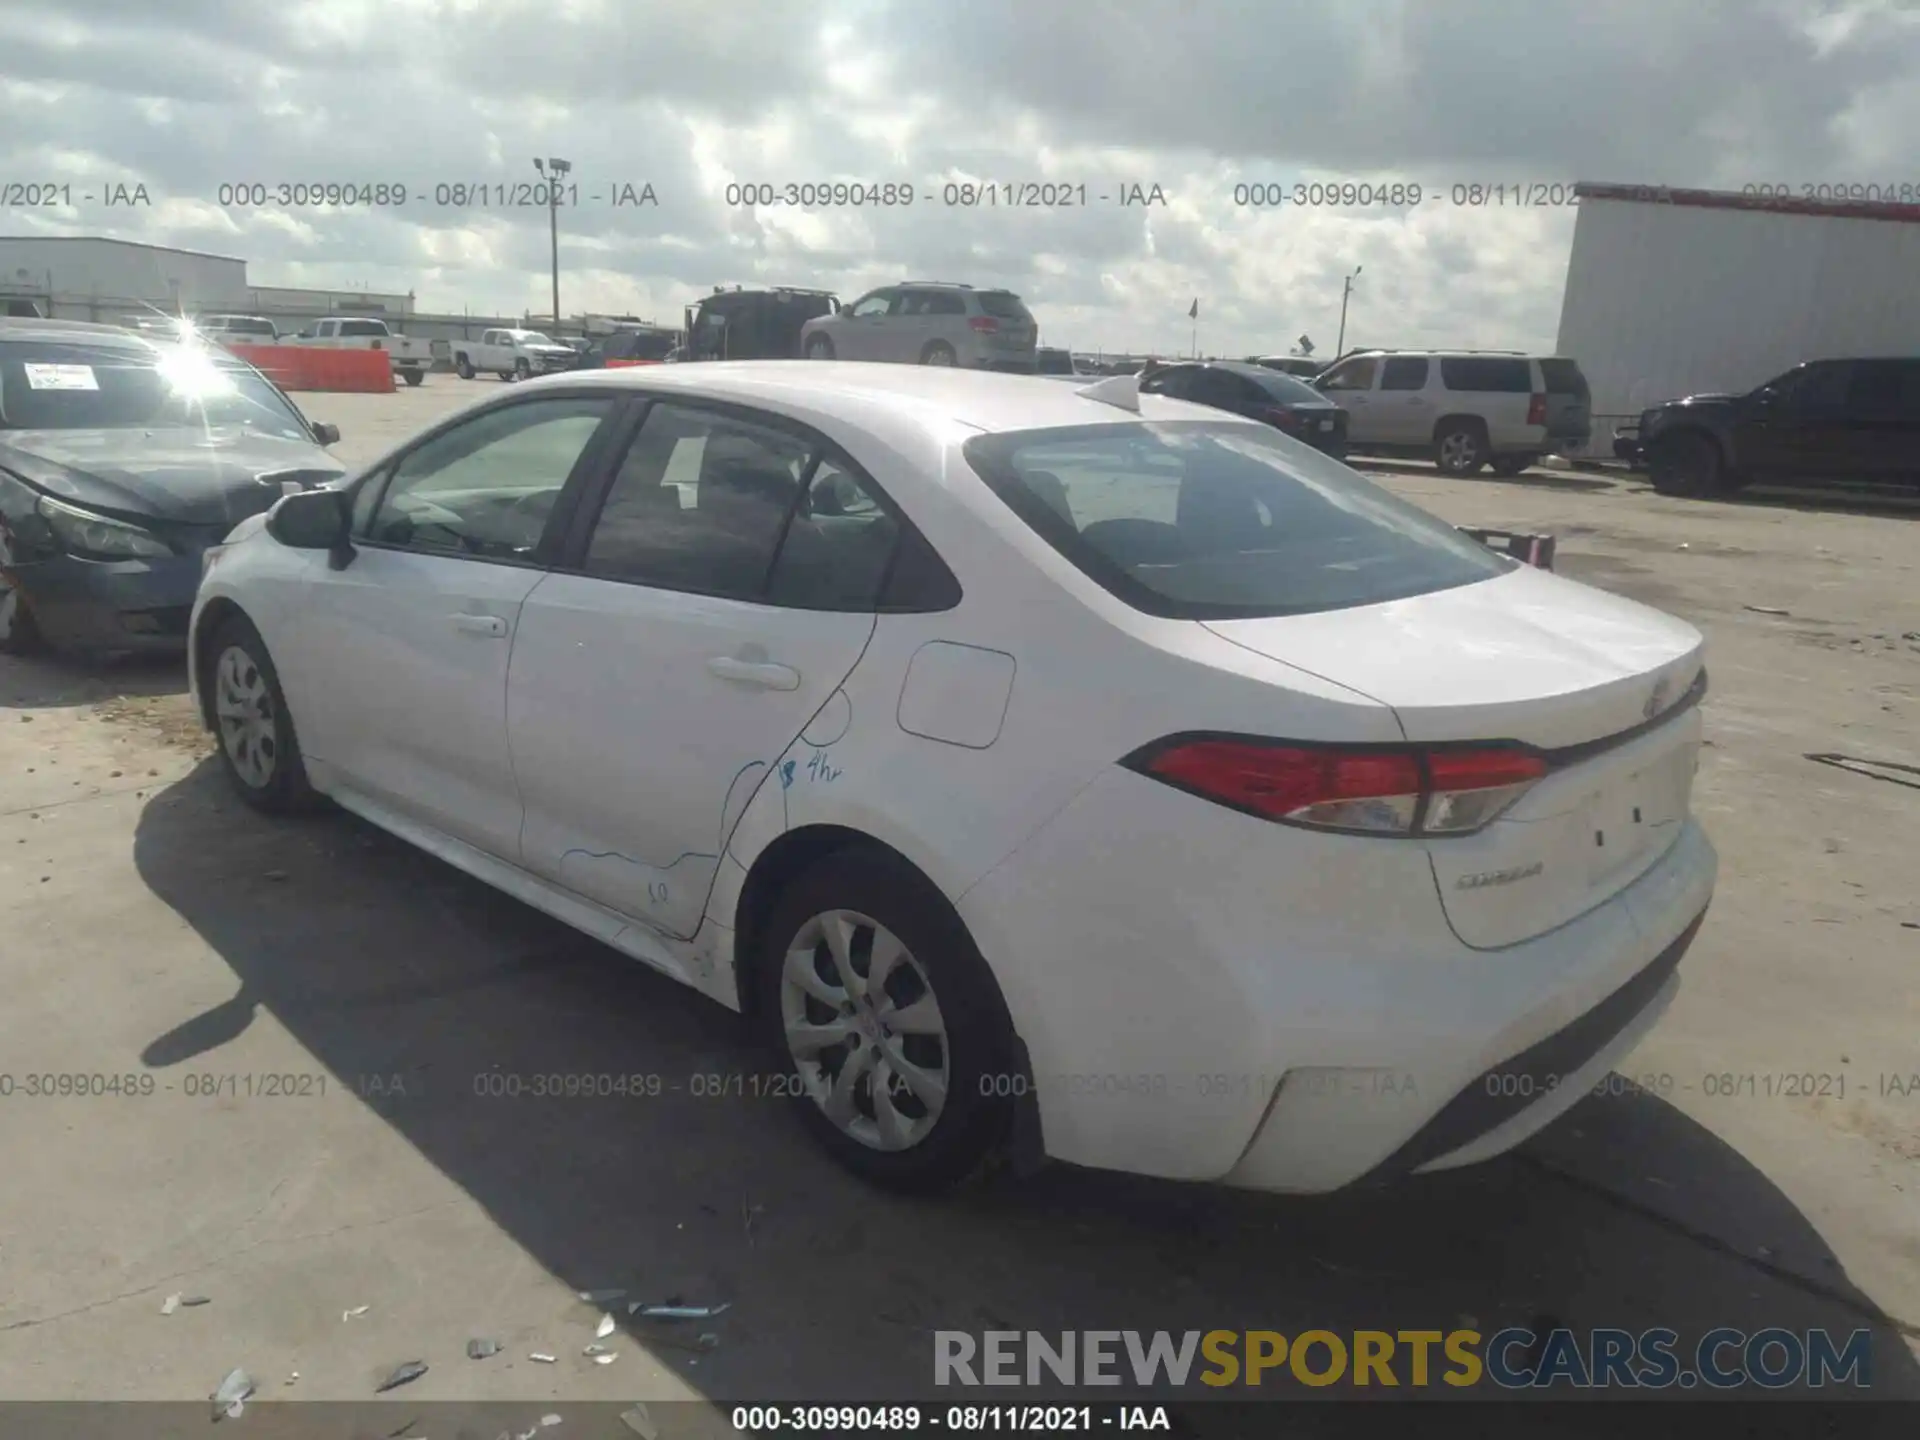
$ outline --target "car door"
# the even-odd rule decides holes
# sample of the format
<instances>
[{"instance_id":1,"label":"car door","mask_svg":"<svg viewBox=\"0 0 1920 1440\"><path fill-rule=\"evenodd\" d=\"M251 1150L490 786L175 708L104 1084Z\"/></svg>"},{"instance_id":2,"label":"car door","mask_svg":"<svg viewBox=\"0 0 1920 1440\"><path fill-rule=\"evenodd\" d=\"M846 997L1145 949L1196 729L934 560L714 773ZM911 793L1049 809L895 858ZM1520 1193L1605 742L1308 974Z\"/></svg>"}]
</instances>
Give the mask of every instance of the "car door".
<instances>
[{"instance_id":1,"label":"car door","mask_svg":"<svg viewBox=\"0 0 1920 1440\"><path fill-rule=\"evenodd\" d=\"M900 293L895 287L872 292L858 300L843 313L843 322L834 328L836 357L841 359L871 361L899 360L901 356L894 352L900 338L893 317L900 307Z\"/></svg>"},{"instance_id":2,"label":"car door","mask_svg":"<svg viewBox=\"0 0 1920 1440\"><path fill-rule=\"evenodd\" d=\"M1844 413L1850 453L1856 458L1855 474L1871 479L1892 480L1919 470L1920 444L1920 360L1872 359L1852 362Z\"/></svg>"},{"instance_id":3,"label":"car door","mask_svg":"<svg viewBox=\"0 0 1920 1440\"><path fill-rule=\"evenodd\" d=\"M1418 446L1431 443L1436 415L1434 406L1427 393L1431 359L1423 355L1392 355L1382 359L1377 387L1368 397L1370 425L1378 441L1394 445Z\"/></svg>"},{"instance_id":4,"label":"car door","mask_svg":"<svg viewBox=\"0 0 1920 1440\"><path fill-rule=\"evenodd\" d=\"M898 527L887 513L847 502L847 492L871 492L850 463L801 427L750 411L678 399L652 405L627 448L601 506L584 503L564 565L532 593L523 612L507 688L507 727L526 814L522 850L527 867L574 893L678 938L697 931L731 829L770 769L857 663L874 628L877 593Z\"/></svg>"},{"instance_id":5,"label":"car door","mask_svg":"<svg viewBox=\"0 0 1920 1440\"><path fill-rule=\"evenodd\" d=\"M355 557L341 570L316 555L284 670L306 753L335 771L341 784L376 804L503 858L517 861L521 810L508 751L505 710L508 664L522 603L542 578L563 491L572 475L595 460L595 441L625 402L617 395L548 395L491 407L430 434L355 489Z\"/></svg>"},{"instance_id":6,"label":"car door","mask_svg":"<svg viewBox=\"0 0 1920 1440\"><path fill-rule=\"evenodd\" d=\"M1315 381L1315 386L1348 413L1348 437L1350 445L1388 443L1381 427L1374 392L1381 365L1378 357L1362 356L1343 362Z\"/></svg>"},{"instance_id":7,"label":"car door","mask_svg":"<svg viewBox=\"0 0 1920 1440\"><path fill-rule=\"evenodd\" d=\"M1860 474L1863 458L1847 414L1851 361L1820 361L1801 366L1741 401L1735 422L1735 453L1744 468L1757 476L1819 478Z\"/></svg>"}]
</instances>

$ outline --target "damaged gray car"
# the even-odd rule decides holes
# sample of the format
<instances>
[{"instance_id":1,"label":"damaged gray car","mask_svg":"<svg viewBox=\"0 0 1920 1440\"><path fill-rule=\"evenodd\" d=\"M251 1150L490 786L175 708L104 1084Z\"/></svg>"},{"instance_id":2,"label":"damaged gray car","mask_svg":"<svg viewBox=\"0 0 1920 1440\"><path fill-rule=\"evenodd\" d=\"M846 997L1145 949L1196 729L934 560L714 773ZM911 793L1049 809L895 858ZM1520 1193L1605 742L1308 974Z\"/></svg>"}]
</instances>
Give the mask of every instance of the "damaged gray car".
<instances>
[{"instance_id":1,"label":"damaged gray car","mask_svg":"<svg viewBox=\"0 0 1920 1440\"><path fill-rule=\"evenodd\" d=\"M0 653L26 653L45 646L76 653L181 650L205 552L242 520L267 509L289 489L314 489L337 481L347 470L322 447L339 440L335 427L311 422L264 374L217 347L156 341L112 326L29 319L0 321Z\"/></svg>"}]
</instances>

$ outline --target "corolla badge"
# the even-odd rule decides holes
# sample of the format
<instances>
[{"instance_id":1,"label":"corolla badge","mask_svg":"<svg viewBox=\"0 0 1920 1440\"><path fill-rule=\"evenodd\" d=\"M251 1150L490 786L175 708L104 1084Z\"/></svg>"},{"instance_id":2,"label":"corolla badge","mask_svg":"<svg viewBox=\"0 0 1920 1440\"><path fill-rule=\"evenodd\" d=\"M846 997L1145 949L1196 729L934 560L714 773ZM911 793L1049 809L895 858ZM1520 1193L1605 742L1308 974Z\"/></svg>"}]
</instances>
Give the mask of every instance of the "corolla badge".
<instances>
[{"instance_id":1,"label":"corolla badge","mask_svg":"<svg viewBox=\"0 0 1920 1440\"><path fill-rule=\"evenodd\" d=\"M1664 676L1657 680L1643 708L1643 717L1649 720L1653 719L1666 708L1671 690L1671 681Z\"/></svg>"},{"instance_id":2,"label":"corolla badge","mask_svg":"<svg viewBox=\"0 0 1920 1440\"><path fill-rule=\"evenodd\" d=\"M1454 889L1464 891L1506 885L1537 876L1543 872L1545 863L1537 861L1528 865L1467 875L1457 880Z\"/></svg>"}]
</instances>

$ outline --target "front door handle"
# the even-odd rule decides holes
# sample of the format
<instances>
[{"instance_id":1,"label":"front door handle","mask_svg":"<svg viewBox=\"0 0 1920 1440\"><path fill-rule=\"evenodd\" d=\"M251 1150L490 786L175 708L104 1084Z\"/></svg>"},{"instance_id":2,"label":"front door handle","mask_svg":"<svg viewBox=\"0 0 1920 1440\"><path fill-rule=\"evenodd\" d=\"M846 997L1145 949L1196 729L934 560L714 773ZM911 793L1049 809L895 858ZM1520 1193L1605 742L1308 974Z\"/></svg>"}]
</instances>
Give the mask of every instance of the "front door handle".
<instances>
[{"instance_id":1,"label":"front door handle","mask_svg":"<svg viewBox=\"0 0 1920 1440\"><path fill-rule=\"evenodd\" d=\"M711 658L707 663L709 672L721 679L766 689L781 691L792 691L798 688L801 676L795 669L775 663L754 662L724 656Z\"/></svg>"},{"instance_id":2,"label":"front door handle","mask_svg":"<svg viewBox=\"0 0 1920 1440\"><path fill-rule=\"evenodd\" d=\"M508 633L508 624L502 617L467 613L452 616L456 628L467 633L503 639Z\"/></svg>"}]
</instances>

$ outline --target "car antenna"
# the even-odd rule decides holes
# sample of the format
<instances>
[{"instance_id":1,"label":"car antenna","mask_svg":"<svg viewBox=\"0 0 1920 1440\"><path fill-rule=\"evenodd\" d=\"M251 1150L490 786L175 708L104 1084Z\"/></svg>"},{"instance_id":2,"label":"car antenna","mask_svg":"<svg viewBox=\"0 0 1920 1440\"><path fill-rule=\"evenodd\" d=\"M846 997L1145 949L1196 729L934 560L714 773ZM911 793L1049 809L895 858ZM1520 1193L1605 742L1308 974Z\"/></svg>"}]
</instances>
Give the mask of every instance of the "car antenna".
<instances>
[{"instance_id":1,"label":"car antenna","mask_svg":"<svg viewBox=\"0 0 1920 1440\"><path fill-rule=\"evenodd\" d=\"M1075 394L1139 414L1139 377L1134 374L1123 374L1103 379L1086 387L1076 387Z\"/></svg>"}]
</instances>

